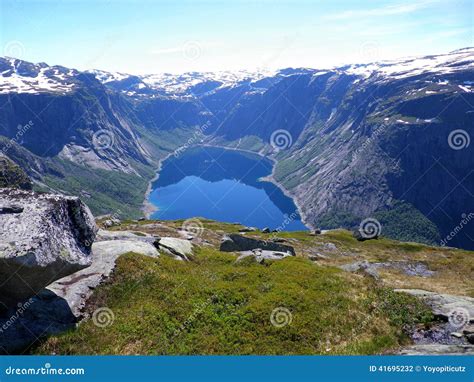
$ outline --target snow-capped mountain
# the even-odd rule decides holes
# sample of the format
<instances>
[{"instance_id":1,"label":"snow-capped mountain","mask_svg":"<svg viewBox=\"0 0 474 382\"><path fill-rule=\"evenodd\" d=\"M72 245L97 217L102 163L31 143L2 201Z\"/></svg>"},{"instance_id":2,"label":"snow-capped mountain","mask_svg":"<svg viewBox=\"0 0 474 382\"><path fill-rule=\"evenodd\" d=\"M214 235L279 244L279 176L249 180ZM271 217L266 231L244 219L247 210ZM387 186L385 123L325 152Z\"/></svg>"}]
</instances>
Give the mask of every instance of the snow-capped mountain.
<instances>
[{"instance_id":1,"label":"snow-capped mountain","mask_svg":"<svg viewBox=\"0 0 474 382\"><path fill-rule=\"evenodd\" d=\"M376 63L349 65L351 66L340 68L348 74L353 74L367 78L374 75L391 79L400 79L412 77L427 73L438 74L451 74L467 69L474 68L474 47L460 49L446 54L407 58L400 60L395 60L381 61Z\"/></svg>"},{"instance_id":2,"label":"snow-capped mountain","mask_svg":"<svg viewBox=\"0 0 474 382\"><path fill-rule=\"evenodd\" d=\"M35 64L9 57L0 58L0 94L15 93L28 93L33 94L42 92L65 93L72 91L77 82L76 77L81 73L74 69L70 69L60 66L49 66L44 63Z\"/></svg>"},{"instance_id":3,"label":"snow-capped mountain","mask_svg":"<svg viewBox=\"0 0 474 382\"><path fill-rule=\"evenodd\" d=\"M427 73L441 75L454 73L469 69L474 67L474 48L464 48L445 54L386 61L367 64L356 64L326 69L285 69L277 71L262 70L254 71L192 72L180 74L161 73L141 75L137 75L99 70L90 70L83 73L91 73L100 82L110 88L119 91L129 96L148 96L193 97L244 84L249 85L250 89L258 92L265 91L269 86L282 78L303 73L311 73L316 77L331 72L356 76L362 79L373 77L383 80L400 79L414 77ZM31 93L47 92L66 93L72 91L78 84L80 71L59 66L49 66L44 63L35 64L13 58L0 58L0 94L13 93ZM474 78L460 85L460 91L470 91ZM439 85L449 85L440 80Z\"/></svg>"}]
</instances>

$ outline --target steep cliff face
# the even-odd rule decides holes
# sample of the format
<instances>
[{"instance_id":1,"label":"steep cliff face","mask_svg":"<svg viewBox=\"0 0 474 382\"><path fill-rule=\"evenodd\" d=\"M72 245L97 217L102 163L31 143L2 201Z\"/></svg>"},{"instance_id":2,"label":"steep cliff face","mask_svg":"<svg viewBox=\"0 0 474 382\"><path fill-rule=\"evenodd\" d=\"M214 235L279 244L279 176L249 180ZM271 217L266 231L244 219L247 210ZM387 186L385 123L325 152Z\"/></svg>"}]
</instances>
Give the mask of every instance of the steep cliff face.
<instances>
[{"instance_id":1,"label":"steep cliff face","mask_svg":"<svg viewBox=\"0 0 474 382\"><path fill-rule=\"evenodd\" d=\"M443 66L419 70L398 71L388 75L375 69L366 79L356 78L345 91L329 116L323 100L337 98L322 92L316 103L303 133L290 148L279 153L275 176L299 199L302 208L311 223L324 226L357 225L362 219L378 214L383 221L384 212L394 208L398 201L404 201L415 208L414 212L419 218L419 213L437 226L440 236L433 235L429 226L424 241L435 241L449 234L474 207L473 147L468 144L474 123L474 96L468 78L474 74L472 53L460 52L447 59ZM449 244L472 247L473 227L467 226ZM333 84L342 80L335 75ZM389 66L382 69L389 71Z\"/></svg>"}]
</instances>

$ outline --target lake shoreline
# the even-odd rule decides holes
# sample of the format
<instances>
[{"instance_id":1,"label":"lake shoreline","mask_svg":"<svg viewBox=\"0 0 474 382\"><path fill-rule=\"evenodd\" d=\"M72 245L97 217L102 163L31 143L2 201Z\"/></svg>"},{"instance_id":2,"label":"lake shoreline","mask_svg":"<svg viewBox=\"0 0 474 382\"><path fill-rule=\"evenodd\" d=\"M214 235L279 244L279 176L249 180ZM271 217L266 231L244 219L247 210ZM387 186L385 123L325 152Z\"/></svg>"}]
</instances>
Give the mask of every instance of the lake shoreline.
<instances>
[{"instance_id":1,"label":"lake shoreline","mask_svg":"<svg viewBox=\"0 0 474 382\"><path fill-rule=\"evenodd\" d=\"M261 177L260 180L271 183L281 190L284 195L293 201L303 224L307 227L308 231L315 228L308 222L306 217L297 198L293 195L280 183L274 177L275 166L278 162L275 158L265 155L260 152L217 145L198 144L192 147L194 148L205 147L216 148L228 151L235 151L245 153L252 154L258 157L267 159L272 162L272 170L270 174L264 177ZM153 189L153 183L159 179L160 173L164 162L172 156L175 152L171 152L157 162L158 164L155 176L149 182L142 208L142 211L147 219L150 219L152 214L159 210L159 208L148 200Z\"/></svg>"},{"instance_id":2,"label":"lake shoreline","mask_svg":"<svg viewBox=\"0 0 474 382\"><path fill-rule=\"evenodd\" d=\"M147 189L145 193L144 199L141 210L143 213L146 219L150 219L152 214L158 211L159 209L158 207L149 201L150 194L153 190L153 183L159 179L160 172L162 168L163 162L170 158L174 153L173 151L162 158L158 160L158 164L155 173L155 175L148 183Z\"/></svg>"}]
</instances>

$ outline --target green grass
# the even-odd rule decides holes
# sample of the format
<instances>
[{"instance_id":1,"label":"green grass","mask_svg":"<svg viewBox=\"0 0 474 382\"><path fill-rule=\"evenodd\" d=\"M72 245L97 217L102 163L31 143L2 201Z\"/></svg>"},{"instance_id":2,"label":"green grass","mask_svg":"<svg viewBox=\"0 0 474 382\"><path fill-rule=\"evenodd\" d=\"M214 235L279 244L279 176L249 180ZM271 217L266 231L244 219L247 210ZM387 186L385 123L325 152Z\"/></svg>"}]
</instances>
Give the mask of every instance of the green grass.
<instances>
[{"instance_id":1,"label":"green grass","mask_svg":"<svg viewBox=\"0 0 474 382\"><path fill-rule=\"evenodd\" d=\"M379 288L370 278L349 274L332 267L322 267L302 258L289 258L263 266L251 261L235 264L235 256L204 247L199 249L191 262L179 262L166 257L155 259L133 254L124 255L119 260L111 281L99 287L89 302L90 313L103 306L112 310L115 318L111 326L103 328L94 325L93 320L85 321L75 330L59 336L50 337L35 352L42 354L187 354L362 354L381 353L398 346L406 341L402 328L432 319L426 307L410 296ZM270 317L279 307L292 321L281 327L273 325Z\"/></svg>"},{"instance_id":2,"label":"green grass","mask_svg":"<svg viewBox=\"0 0 474 382\"><path fill-rule=\"evenodd\" d=\"M132 174L127 174L117 171L111 171L100 169L91 169L77 165L68 161L56 160L55 164L59 173L66 174L62 177L50 175L46 175L43 179L44 183L56 190L60 190L68 194L80 196L83 200L91 209L95 215L111 214L115 214L119 216L135 218L142 216L140 211L148 184L148 180L152 178L154 172L149 169L142 169L142 177ZM89 197L84 196L83 191L88 192Z\"/></svg>"}]
</instances>

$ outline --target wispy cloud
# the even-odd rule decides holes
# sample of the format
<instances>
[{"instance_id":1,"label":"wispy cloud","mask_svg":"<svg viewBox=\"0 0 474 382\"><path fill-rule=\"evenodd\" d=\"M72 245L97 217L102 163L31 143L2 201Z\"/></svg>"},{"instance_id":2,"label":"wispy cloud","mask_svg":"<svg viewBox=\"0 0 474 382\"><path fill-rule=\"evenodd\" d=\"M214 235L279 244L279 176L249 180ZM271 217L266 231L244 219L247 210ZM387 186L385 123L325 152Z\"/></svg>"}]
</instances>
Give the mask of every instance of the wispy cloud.
<instances>
[{"instance_id":1,"label":"wispy cloud","mask_svg":"<svg viewBox=\"0 0 474 382\"><path fill-rule=\"evenodd\" d=\"M171 54L182 53L190 48L202 50L203 49L218 47L222 46L222 44L217 42L204 41L196 41L190 40L185 42L181 45L172 47L164 48L151 48L148 52L152 55L167 55Z\"/></svg>"},{"instance_id":2,"label":"wispy cloud","mask_svg":"<svg viewBox=\"0 0 474 382\"><path fill-rule=\"evenodd\" d=\"M439 1L435 0L424 0L418 2L404 3L369 9L361 10L350 10L339 13L331 14L324 17L325 19L332 20L342 20L356 18L379 17L397 15L412 13L428 7L433 4Z\"/></svg>"}]
</instances>

